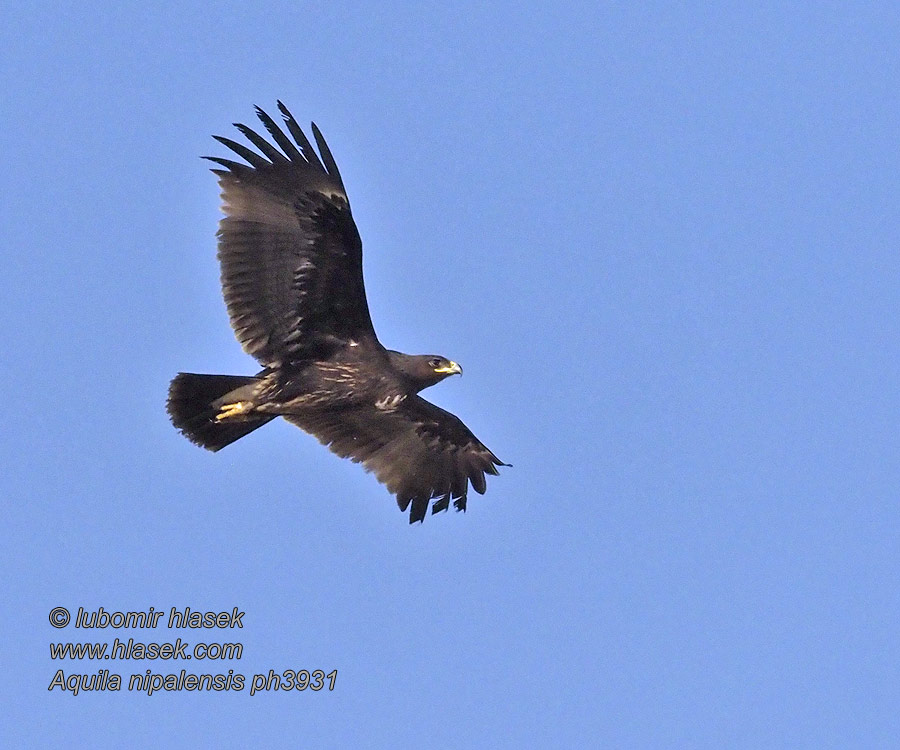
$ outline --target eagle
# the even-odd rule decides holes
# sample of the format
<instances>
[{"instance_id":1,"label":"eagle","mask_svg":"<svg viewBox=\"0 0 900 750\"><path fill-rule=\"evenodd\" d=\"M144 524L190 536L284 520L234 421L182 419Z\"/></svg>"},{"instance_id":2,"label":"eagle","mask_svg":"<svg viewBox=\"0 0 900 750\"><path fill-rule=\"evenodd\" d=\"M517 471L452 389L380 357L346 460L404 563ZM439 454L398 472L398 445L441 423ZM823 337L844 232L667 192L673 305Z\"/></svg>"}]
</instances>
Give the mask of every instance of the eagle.
<instances>
[{"instance_id":1,"label":"eagle","mask_svg":"<svg viewBox=\"0 0 900 750\"><path fill-rule=\"evenodd\" d=\"M401 511L409 511L409 523L423 521L430 504L433 513L447 510L452 499L456 511L465 510L469 484L481 495L486 491L486 474L495 475L503 464L457 417L417 395L423 390L463 370L456 362L439 355L410 355L385 348L377 338L369 312L363 280L361 241L335 159L315 123L310 124L318 154L286 106L277 102L287 132L258 106L255 111L273 143L242 123L233 124L257 150L222 136L213 137L244 161L209 156L221 190L223 216L217 235L222 288L230 323L240 344L263 368L254 376L179 373L170 383L166 408L174 426L195 444L216 452L279 416L307 432L339 456L362 464L395 496Z\"/></svg>"}]
</instances>

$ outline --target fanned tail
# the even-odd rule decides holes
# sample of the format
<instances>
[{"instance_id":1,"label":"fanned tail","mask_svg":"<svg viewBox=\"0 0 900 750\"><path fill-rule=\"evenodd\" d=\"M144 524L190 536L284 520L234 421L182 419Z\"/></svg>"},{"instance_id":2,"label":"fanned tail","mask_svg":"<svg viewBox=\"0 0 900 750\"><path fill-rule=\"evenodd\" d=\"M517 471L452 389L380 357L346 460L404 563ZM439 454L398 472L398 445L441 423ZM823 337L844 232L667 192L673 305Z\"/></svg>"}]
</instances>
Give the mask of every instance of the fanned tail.
<instances>
[{"instance_id":1,"label":"fanned tail","mask_svg":"<svg viewBox=\"0 0 900 750\"><path fill-rule=\"evenodd\" d=\"M259 416L253 415L239 419L216 420L221 406L248 398L258 378L250 376L212 375L188 373L180 373L171 381L167 403L167 410L173 425L194 443L211 451L217 451L246 435L270 421L274 416Z\"/></svg>"}]
</instances>

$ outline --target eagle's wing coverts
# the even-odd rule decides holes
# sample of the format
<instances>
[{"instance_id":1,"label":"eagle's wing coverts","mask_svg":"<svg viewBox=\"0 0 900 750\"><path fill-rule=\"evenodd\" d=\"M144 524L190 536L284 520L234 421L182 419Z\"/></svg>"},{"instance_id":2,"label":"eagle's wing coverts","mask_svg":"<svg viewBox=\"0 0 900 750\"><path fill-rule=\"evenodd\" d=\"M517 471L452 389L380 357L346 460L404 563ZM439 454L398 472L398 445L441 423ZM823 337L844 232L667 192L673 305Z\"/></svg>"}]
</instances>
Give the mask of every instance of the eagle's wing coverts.
<instances>
[{"instance_id":1,"label":"eagle's wing coverts","mask_svg":"<svg viewBox=\"0 0 900 750\"><path fill-rule=\"evenodd\" d=\"M216 157L207 157L224 168L212 170L219 176L225 215L218 231L222 287L232 327L244 349L265 366L323 356L335 343L375 336L364 291L361 242L337 166L318 128L312 126L321 159L287 109L278 102L290 137L265 113L257 107L257 114L276 146L243 124L235 126L260 153L224 137L216 139L245 160L246 164Z\"/></svg>"},{"instance_id":2,"label":"eagle's wing coverts","mask_svg":"<svg viewBox=\"0 0 900 750\"><path fill-rule=\"evenodd\" d=\"M457 510L465 510L469 483L481 495L486 489L485 474L498 475L496 467L505 465L455 416L418 396L410 396L389 408L381 408L377 405L330 410L302 416L284 415L285 419L312 434L339 456L361 463L396 496L401 510L410 510L410 523L424 519L430 501L436 498L431 512L446 510L452 498Z\"/></svg>"}]
</instances>

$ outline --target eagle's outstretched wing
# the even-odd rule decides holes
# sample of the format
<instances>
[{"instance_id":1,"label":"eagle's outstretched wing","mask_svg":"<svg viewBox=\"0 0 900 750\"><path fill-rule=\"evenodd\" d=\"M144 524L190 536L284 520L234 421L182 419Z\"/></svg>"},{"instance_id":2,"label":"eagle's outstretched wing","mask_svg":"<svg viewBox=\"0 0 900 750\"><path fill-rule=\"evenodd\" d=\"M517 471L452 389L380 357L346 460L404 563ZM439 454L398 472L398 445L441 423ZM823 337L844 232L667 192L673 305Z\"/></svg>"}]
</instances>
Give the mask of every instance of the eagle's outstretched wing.
<instances>
[{"instance_id":1,"label":"eagle's outstretched wing","mask_svg":"<svg viewBox=\"0 0 900 750\"><path fill-rule=\"evenodd\" d=\"M432 513L447 509L452 498L457 510L465 510L469 483L481 495L486 489L485 474L498 475L496 467L505 465L454 415L417 396L409 396L399 402L326 410L315 414L284 416L286 420L312 434L339 456L361 463L396 496L401 510L410 510L410 523L423 520L431 500L437 498L432 507Z\"/></svg>"},{"instance_id":2,"label":"eagle's outstretched wing","mask_svg":"<svg viewBox=\"0 0 900 750\"><path fill-rule=\"evenodd\" d=\"M265 366L276 366L284 362L320 357L338 342L375 336L363 285L361 242L337 166L317 126L311 125L321 159L282 102L277 103L293 141L261 108L255 110L278 148L243 124L235 125L260 153L224 137L215 138L245 160L246 164L216 157L206 157L224 168L212 170L219 176L225 214L218 233L222 288L232 326L243 348Z\"/></svg>"}]
</instances>

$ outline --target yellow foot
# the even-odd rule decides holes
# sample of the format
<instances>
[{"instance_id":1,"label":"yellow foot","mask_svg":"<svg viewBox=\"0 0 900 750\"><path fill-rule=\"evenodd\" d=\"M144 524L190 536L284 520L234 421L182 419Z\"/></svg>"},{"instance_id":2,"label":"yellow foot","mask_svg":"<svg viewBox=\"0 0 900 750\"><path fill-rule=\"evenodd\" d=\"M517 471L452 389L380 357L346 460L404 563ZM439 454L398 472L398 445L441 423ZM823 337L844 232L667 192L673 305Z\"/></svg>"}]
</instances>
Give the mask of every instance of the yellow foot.
<instances>
[{"instance_id":1,"label":"yellow foot","mask_svg":"<svg viewBox=\"0 0 900 750\"><path fill-rule=\"evenodd\" d=\"M248 402L234 402L236 403L226 404L221 407L219 413L216 417L216 421L222 421L239 415L247 411L250 406Z\"/></svg>"}]
</instances>

